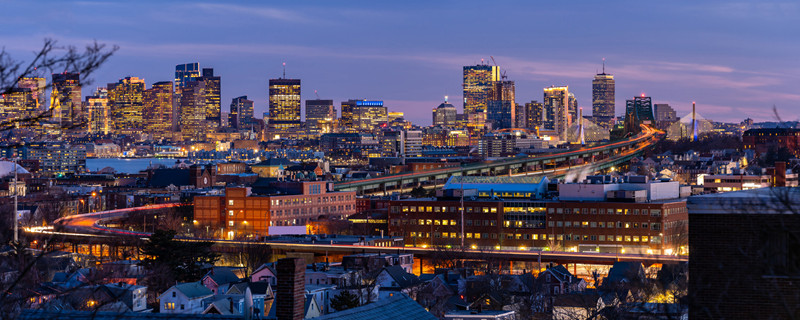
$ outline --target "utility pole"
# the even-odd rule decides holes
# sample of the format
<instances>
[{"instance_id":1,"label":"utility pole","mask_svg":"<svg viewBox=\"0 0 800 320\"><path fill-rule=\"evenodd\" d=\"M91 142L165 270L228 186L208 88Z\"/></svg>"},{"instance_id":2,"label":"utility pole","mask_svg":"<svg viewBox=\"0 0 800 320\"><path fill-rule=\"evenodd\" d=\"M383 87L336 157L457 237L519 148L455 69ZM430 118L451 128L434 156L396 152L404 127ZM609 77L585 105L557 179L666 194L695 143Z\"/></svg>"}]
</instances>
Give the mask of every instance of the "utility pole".
<instances>
[{"instance_id":1,"label":"utility pole","mask_svg":"<svg viewBox=\"0 0 800 320\"><path fill-rule=\"evenodd\" d=\"M463 190L464 177L462 173L459 177L461 181L460 186L461 191L460 200L461 222L461 245L462 251L465 247L464 240L465 239L465 235L464 230L465 232L464 209L464 188Z\"/></svg>"},{"instance_id":2,"label":"utility pole","mask_svg":"<svg viewBox=\"0 0 800 320\"><path fill-rule=\"evenodd\" d=\"M13 239L15 243L18 242L18 181L17 156L14 159L14 211L13 209L14 215L13 220L14 224L13 226L14 230L14 234Z\"/></svg>"}]
</instances>

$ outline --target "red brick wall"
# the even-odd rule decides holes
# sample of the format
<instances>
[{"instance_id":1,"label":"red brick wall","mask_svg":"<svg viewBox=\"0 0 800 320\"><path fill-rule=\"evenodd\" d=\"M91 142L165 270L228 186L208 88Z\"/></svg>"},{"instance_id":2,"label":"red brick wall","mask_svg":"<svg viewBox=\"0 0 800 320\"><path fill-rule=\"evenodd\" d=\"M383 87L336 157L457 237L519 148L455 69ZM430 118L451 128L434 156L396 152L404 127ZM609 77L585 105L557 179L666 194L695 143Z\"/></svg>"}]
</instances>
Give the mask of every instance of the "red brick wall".
<instances>
[{"instance_id":1,"label":"red brick wall","mask_svg":"<svg viewBox=\"0 0 800 320\"><path fill-rule=\"evenodd\" d=\"M800 214L776 215L757 214L689 214L690 249L689 264L689 297L690 305L689 318L694 319L788 319L800 315L800 274L789 274L770 271L778 264L773 262L782 255L773 252L769 238L778 234L788 234L789 229L796 233L800 230Z\"/></svg>"}]
</instances>

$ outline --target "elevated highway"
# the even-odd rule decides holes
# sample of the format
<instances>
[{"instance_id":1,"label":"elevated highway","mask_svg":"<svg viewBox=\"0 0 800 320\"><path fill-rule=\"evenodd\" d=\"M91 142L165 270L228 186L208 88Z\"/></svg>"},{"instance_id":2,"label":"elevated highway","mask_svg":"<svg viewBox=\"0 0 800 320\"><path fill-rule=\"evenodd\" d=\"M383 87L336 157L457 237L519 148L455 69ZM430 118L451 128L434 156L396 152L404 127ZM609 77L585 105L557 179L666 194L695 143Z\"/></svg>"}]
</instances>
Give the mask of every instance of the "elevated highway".
<instances>
[{"instance_id":1,"label":"elevated highway","mask_svg":"<svg viewBox=\"0 0 800 320\"><path fill-rule=\"evenodd\" d=\"M613 167L626 162L632 158L641 154L663 137L663 133L648 126L642 126L642 132L627 139L603 145L557 153L525 157L516 157L431 170L389 175L374 178L340 182L334 183L334 189L338 191L355 191L361 194L375 194L408 189L420 186L434 186L444 184L450 176L481 175L546 175L552 178L561 177L567 174L570 170L587 171L597 171Z\"/></svg>"}]
</instances>

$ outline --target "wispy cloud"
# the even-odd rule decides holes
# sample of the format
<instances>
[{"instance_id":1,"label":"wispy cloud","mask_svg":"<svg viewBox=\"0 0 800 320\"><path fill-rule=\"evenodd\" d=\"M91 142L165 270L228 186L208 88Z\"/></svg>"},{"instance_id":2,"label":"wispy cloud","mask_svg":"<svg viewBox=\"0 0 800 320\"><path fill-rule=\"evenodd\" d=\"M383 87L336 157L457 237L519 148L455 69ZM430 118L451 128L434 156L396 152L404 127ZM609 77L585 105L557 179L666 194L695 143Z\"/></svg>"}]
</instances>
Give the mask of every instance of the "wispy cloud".
<instances>
[{"instance_id":1,"label":"wispy cloud","mask_svg":"<svg viewBox=\"0 0 800 320\"><path fill-rule=\"evenodd\" d=\"M271 19L292 22L300 22L305 23L313 21L313 20L294 11L269 7L251 6L245 6L232 4L214 3L198 3L190 5L208 12L218 14L222 12L242 15L255 16L261 18Z\"/></svg>"}]
</instances>

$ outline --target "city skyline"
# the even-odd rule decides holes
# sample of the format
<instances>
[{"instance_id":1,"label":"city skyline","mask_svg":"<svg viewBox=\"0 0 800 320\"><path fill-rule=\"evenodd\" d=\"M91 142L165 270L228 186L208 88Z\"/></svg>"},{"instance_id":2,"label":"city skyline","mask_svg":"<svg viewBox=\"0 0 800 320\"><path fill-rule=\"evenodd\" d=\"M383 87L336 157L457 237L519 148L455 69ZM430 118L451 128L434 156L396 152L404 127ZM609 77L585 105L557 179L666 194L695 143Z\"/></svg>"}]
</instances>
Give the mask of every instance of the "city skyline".
<instances>
[{"instance_id":1,"label":"city skyline","mask_svg":"<svg viewBox=\"0 0 800 320\"><path fill-rule=\"evenodd\" d=\"M657 4L575 4L564 7L553 4L497 4L485 7L476 2L417 3L412 6L310 3L294 8L253 4L169 3L157 8L150 3L124 4L98 2L76 2L52 7L49 2L35 3L2 2L15 16L4 16L0 25L11 26L0 31L0 38L8 51L24 61L46 36L59 40L60 44L81 46L93 40L122 47L118 53L92 77L95 81L84 89L82 96L90 95L94 88L128 76L144 78L148 87L155 82L171 80L175 64L198 61L202 67L213 67L217 75L225 79L221 98L223 105L243 94L253 99L257 115L267 111L267 81L282 74L282 62L286 62L286 77L303 79L303 100L316 99L312 91L318 91L321 98L341 102L356 97L383 100L390 111L404 111L408 119L423 126L431 123L429 111L449 96L451 101L461 100L461 67L495 60L517 87L517 104L540 99L542 88L552 85L568 85L582 107L592 105L591 80L602 67L602 58L607 58L606 71L616 78L617 115L621 114L623 100L645 93L656 103L671 104L680 118L691 112L691 101L697 101L698 113L711 120L737 122L749 116L760 122L774 120L770 110L774 104L786 120L791 120L800 97L793 89L800 66L793 58L800 47L787 39L796 23L791 18L800 8L791 2L685 4L673 7ZM506 13L509 32L489 38L461 30L458 22L493 12ZM194 28L173 28L201 14L210 17ZM592 17L608 21L603 34L587 27ZM552 13L553 17L541 13L530 25L517 23L527 12ZM370 30L362 30L356 20L379 22ZM553 19L569 12L573 27ZM563 45L545 47L544 43L554 39ZM514 39L524 39L513 46L500 45ZM156 33L157 29L171 29L176 33Z\"/></svg>"}]
</instances>

